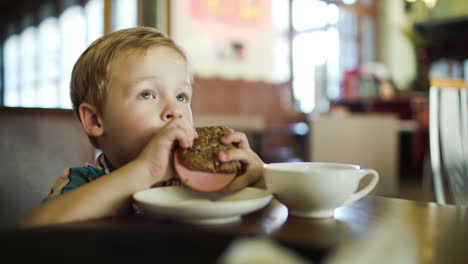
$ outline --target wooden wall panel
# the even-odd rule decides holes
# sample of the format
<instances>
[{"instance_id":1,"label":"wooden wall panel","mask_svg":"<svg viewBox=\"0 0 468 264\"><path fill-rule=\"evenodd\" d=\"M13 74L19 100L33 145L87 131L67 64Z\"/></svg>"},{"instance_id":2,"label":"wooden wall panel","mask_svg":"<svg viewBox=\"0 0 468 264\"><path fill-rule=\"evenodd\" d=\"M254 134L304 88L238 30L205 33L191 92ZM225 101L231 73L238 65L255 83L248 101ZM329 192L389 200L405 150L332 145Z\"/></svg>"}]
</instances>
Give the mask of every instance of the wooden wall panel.
<instances>
[{"instance_id":1,"label":"wooden wall panel","mask_svg":"<svg viewBox=\"0 0 468 264\"><path fill-rule=\"evenodd\" d=\"M291 111L281 104L281 95L290 93L281 92L285 89L290 89L290 83L275 84L263 82L253 82L241 80L230 80L215 78L206 78L196 77L194 83L194 93L192 106L193 112L195 117L199 115L218 115L241 116L258 115L264 118L268 125L273 125L287 122Z\"/></svg>"}]
</instances>

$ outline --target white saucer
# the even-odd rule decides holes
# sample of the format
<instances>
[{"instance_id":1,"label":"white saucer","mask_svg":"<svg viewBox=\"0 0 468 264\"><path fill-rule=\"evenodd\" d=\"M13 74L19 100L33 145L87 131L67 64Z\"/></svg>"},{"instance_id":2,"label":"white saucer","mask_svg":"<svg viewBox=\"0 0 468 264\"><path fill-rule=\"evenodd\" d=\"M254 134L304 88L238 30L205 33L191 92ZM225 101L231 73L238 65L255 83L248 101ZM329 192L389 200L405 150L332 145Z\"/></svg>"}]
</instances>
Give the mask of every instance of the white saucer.
<instances>
[{"instance_id":1,"label":"white saucer","mask_svg":"<svg viewBox=\"0 0 468 264\"><path fill-rule=\"evenodd\" d=\"M133 196L137 206L145 213L156 216L161 216L170 217L180 221L202 224L222 224L240 221L241 215L247 214L260 209L267 205L271 200L272 196L268 191L261 189L248 187L233 193L206 193L194 191L182 186L172 186L168 187L159 187L137 192Z\"/></svg>"}]
</instances>

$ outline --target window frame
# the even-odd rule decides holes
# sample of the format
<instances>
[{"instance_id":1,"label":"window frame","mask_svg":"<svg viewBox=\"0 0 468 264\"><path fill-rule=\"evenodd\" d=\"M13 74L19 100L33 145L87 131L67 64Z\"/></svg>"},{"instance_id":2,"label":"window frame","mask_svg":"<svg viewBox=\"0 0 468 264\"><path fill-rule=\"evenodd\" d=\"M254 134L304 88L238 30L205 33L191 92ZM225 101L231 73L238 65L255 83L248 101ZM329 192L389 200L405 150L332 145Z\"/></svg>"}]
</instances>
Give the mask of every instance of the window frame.
<instances>
[{"instance_id":1,"label":"window frame","mask_svg":"<svg viewBox=\"0 0 468 264\"><path fill-rule=\"evenodd\" d=\"M17 0L17 3L0 3L0 7L3 7L3 10L9 10L4 16L0 16L3 25L0 29L0 40L1 45L0 50L0 106L23 107L34 108L38 107L43 108L68 108L72 106L67 103L63 102L59 98L64 92L58 83L57 86L57 97L59 101L54 106L43 104L37 101L39 97L35 98L36 102L30 106L23 103L20 98L16 104L5 106L6 87L5 78L6 78L5 65L5 59L4 50L5 44L9 37L15 35L19 37L23 34L28 27L33 27L39 39L39 25L48 18L53 17L59 19L69 7L78 6L84 10L86 5L91 0L57 0L35 1L31 3L25 0ZM37 79L34 85L34 90L37 95L42 92L41 87L43 77L39 69L41 56L40 55L39 45L37 45L37 49L34 56L37 61L34 71ZM20 81L15 89L19 94L23 93L22 83L24 83L21 72L17 72ZM61 60L63 55L59 53L56 63L60 69L63 66ZM111 7L105 4L111 0L104 0L104 9L103 13ZM59 45L58 49L62 50L64 45L63 40ZM24 60L20 54L18 57L18 63ZM88 20L86 12L84 12L85 20ZM62 74L58 73L59 83ZM107 17L103 16L103 25Z\"/></svg>"},{"instance_id":2,"label":"window frame","mask_svg":"<svg viewBox=\"0 0 468 264\"><path fill-rule=\"evenodd\" d=\"M345 8L349 11L354 13L357 19L356 24L356 41L357 63L357 67L363 66L363 61L364 55L363 51L364 41L364 34L363 30L365 17L369 17L374 22L373 32L373 37L374 57L376 61L381 61L381 53L379 39L379 29L378 10L378 5L377 0L374 0L372 4L367 4L362 0L358 0L353 4L346 4L342 1L334 0L316 0L329 4L334 4L340 7ZM294 89L294 60L293 56L294 52L293 43L295 37L303 33L326 30L331 26L328 24L323 27L310 29L300 30L294 29L293 20L293 2L297 0L289 0L289 34L288 34L290 49L290 73L291 89ZM317 90L313 92L317 95ZM341 92L339 98L342 98ZM316 106L312 112L315 112ZM297 109L297 110L302 112L301 109ZM336 24L334 27L337 28Z\"/></svg>"}]
</instances>

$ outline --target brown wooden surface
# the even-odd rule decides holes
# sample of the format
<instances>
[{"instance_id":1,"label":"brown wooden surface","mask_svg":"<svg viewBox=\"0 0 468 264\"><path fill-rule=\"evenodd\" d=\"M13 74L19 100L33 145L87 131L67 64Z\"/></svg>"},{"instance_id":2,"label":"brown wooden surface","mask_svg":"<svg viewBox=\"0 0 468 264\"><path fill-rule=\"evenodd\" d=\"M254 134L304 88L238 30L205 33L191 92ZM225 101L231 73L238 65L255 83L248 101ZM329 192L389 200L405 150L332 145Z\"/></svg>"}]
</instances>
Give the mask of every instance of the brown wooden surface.
<instances>
[{"instance_id":1,"label":"brown wooden surface","mask_svg":"<svg viewBox=\"0 0 468 264\"><path fill-rule=\"evenodd\" d=\"M335 217L318 220L288 216L287 208L276 200L260 211L244 216L241 223L216 226L201 226L179 223L166 219L158 219L146 216L115 217L72 223L39 229L46 233L54 231L66 231L107 230L135 232L167 232L171 230L178 230L186 233L195 231L206 234L216 233L229 234L236 236L265 235L273 238L278 241L282 241L306 247L312 250L332 250L348 239L366 236L373 227L386 221L391 217L398 217L407 222L413 236L418 240L417 254L421 259L421 263L463 263L467 259L468 243L468 210L453 206L373 196L369 196L352 204L339 208L335 212ZM94 236L99 237L99 232L93 231ZM396 229L395 225L387 227Z\"/></svg>"},{"instance_id":2,"label":"brown wooden surface","mask_svg":"<svg viewBox=\"0 0 468 264\"><path fill-rule=\"evenodd\" d=\"M459 79L441 78L431 78L430 81L430 85L433 87L439 88L439 89L444 88L448 88L467 89L468 87L468 86L467 82L463 79Z\"/></svg>"}]
</instances>

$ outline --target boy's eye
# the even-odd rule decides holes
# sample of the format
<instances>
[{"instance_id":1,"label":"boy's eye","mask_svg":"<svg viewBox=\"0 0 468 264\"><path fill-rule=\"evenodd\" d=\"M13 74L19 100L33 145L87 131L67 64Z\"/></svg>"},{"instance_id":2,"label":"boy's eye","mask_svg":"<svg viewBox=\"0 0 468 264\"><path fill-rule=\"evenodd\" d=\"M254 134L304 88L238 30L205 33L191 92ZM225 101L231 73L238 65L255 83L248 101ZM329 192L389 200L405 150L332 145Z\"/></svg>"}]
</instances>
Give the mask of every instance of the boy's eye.
<instances>
[{"instance_id":1,"label":"boy's eye","mask_svg":"<svg viewBox=\"0 0 468 264\"><path fill-rule=\"evenodd\" d=\"M153 95L154 94L148 91L144 91L146 92L143 92L139 94L139 98L142 99L146 100L155 99L155 96Z\"/></svg>"},{"instance_id":2,"label":"boy's eye","mask_svg":"<svg viewBox=\"0 0 468 264\"><path fill-rule=\"evenodd\" d=\"M181 95L177 95L176 98L178 101L185 102L187 101L187 96L182 94Z\"/></svg>"}]
</instances>

